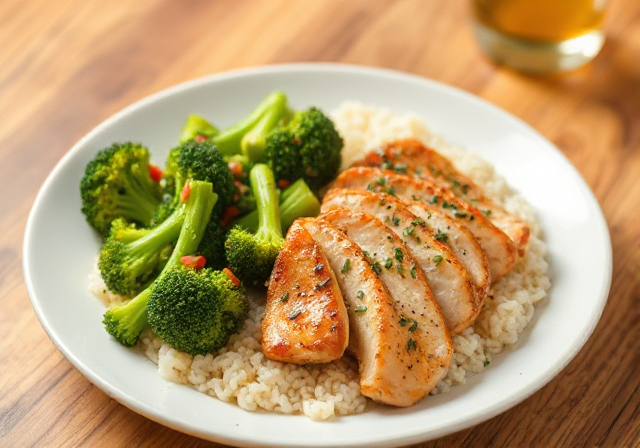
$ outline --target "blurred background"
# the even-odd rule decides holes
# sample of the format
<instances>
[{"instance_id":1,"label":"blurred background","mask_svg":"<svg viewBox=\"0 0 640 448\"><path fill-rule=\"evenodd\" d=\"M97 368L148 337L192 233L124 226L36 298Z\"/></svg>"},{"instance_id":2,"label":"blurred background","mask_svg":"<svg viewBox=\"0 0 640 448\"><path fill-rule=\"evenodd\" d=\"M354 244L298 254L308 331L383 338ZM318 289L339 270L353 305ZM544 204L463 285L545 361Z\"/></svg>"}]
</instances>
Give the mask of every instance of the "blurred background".
<instances>
[{"instance_id":1,"label":"blurred background","mask_svg":"<svg viewBox=\"0 0 640 448\"><path fill-rule=\"evenodd\" d=\"M77 372L53 346L32 311L22 277L21 243L28 211L43 180L78 139L116 111L148 95L184 81L232 69L278 63L317 61L339 62L400 70L452 85L483 98L525 121L554 143L577 168L599 200L610 227L614 251L614 279L608 305L591 341L559 376L524 403L487 422L419 447L476 446L595 446L628 447L640 445L640 379L636 372L640 364L640 212L640 1L610 0L602 25L606 38L598 57L581 68L564 74L530 75L496 63L481 50L475 38L471 3L464 1L410 0L213 0L147 0L134 2L122 0L3 0L0 7L0 179L4 187L0 197L0 295L4 299L0 320L0 439L1 446L216 446L154 423L116 403Z\"/></svg>"}]
</instances>

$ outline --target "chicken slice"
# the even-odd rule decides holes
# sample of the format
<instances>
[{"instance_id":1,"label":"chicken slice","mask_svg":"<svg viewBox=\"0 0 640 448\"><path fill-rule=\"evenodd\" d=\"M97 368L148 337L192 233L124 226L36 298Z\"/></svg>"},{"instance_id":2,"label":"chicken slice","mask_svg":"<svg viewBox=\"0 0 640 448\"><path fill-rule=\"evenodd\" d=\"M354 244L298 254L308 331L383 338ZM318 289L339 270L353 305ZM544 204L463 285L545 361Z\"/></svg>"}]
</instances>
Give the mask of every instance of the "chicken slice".
<instances>
[{"instance_id":1,"label":"chicken slice","mask_svg":"<svg viewBox=\"0 0 640 448\"><path fill-rule=\"evenodd\" d=\"M453 194L468 203L473 205L487 215L494 224L506 233L513 242L519 255L523 256L526 252L530 235L530 228L524 221L510 214L497 204L486 196L482 188L456 169L452 162L433 149L425 146L420 141L413 139L404 139L390 143L380 151L373 151L353 165L377 166L418 177L431 182L438 186L450 189Z\"/></svg>"},{"instance_id":2,"label":"chicken slice","mask_svg":"<svg viewBox=\"0 0 640 448\"><path fill-rule=\"evenodd\" d=\"M346 171L356 170L355 173L341 175L334 184L336 186L353 184L358 181L362 186L371 176L380 175L375 177L373 182L368 182L364 188L376 190L392 191L396 197L420 203L432 210L438 210L468 229L476 239L487 256L490 270L490 282L496 282L514 266L518 259L518 253L515 245L508 235L492 223L484 213L457 197L448 189L439 186L430 181L377 168L357 167ZM385 187L380 188L375 185L384 181L379 179L384 179Z\"/></svg>"},{"instance_id":3,"label":"chicken slice","mask_svg":"<svg viewBox=\"0 0 640 448\"><path fill-rule=\"evenodd\" d=\"M262 342L264 355L269 359L300 364L329 362L340 358L348 344L349 325L347 311L335 276L324 253L315 242L309 233L299 223L294 222L288 230L284 244L276 260L271 276L267 293L265 316L262 323Z\"/></svg>"},{"instance_id":4,"label":"chicken slice","mask_svg":"<svg viewBox=\"0 0 640 448\"><path fill-rule=\"evenodd\" d=\"M408 210L424 221L426 227L435 235L439 229L443 232L447 233L448 237L444 243L449 246L472 277L478 298L479 306L483 303L484 299L488 293L491 282L488 257L472 233L460 222L449 216L439 207L414 200L411 196L399 194L395 189L394 185L400 181L399 175L391 171L383 171L376 167L355 167L346 170L339 175L332 185L335 188L363 189L370 191L393 193L396 197L404 202Z\"/></svg>"},{"instance_id":5,"label":"chicken slice","mask_svg":"<svg viewBox=\"0 0 640 448\"><path fill-rule=\"evenodd\" d=\"M335 272L348 308L351 339L359 364L361 393L379 402L397 406L410 406L428 394L446 373L452 357L452 344L443 321L426 300L418 303L406 302L404 310L390 294L365 257L361 248L342 232L325 220L317 218L303 218L299 220L325 252L332 268Z\"/></svg>"},{"instance_id":6,"label":"chicken slice","mask_svg":"<svg viewBox=\"0 0 640 448\"><path fill-rule=\"evenodd\" d=\"M461 264L453 251L436 238L426 227L425 223L408 210L401 201L387 194L361 190L343 189L332 189L325 195L321 208L322 213L337 209L368 213L376 217L400 238L407 246L425 274L429 286L442 310L449 331L453 334L458 334L474 323L481 309L481 304L474 287L470 274ZM386 256L382 258L372 255L376 262L384 266L388 261ZM448 237L446 233L440 232L440 238Z\"/></svg>"}]
</instances>

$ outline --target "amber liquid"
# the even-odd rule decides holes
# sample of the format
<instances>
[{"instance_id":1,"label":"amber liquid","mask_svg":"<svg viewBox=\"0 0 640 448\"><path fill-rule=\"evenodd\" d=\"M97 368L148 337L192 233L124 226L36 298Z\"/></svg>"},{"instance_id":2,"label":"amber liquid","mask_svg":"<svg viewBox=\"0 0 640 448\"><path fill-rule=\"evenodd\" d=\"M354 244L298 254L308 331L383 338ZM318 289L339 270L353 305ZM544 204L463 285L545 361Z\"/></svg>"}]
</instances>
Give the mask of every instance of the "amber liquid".
<instances>
[{"instance_id":1,"label":"amber liquid","mask_svg":"<svg viewBox=\"0 0 640 448\"><path fill-rule=\"evenodd\" d=\"M604 0L474 0L474 12L477 20L486 26L500 33L524 40L539 42L559 42L587 34L601 27L604 14Z\"/></svg>"}]
</instances>

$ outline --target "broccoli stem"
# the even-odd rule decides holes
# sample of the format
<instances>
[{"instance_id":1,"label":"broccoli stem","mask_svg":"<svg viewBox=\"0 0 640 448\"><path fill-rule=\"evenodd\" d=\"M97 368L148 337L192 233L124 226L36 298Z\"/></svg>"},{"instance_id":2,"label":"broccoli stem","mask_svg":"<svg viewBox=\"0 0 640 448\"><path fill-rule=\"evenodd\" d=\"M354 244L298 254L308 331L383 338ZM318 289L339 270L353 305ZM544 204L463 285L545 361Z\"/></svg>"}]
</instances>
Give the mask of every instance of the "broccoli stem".
<instances>
[{"instance_id":1,"label":"broccoli stem","mask_svg":"<svg viewBox=\"0 0 640 448\"><path fill-rule=\"evenodd\" d=\"M271 129L267 127L271 122L277 124L288 112L286 95L281 92L272 92L260 102L260 104L247 116L241 121L222 131L211 139L221 153L226 157L236 155L242 153L242 142L245 136L255 127L261 128L263 133ZM266 113L270 115L269 119L262 120ZM254 153L253 148L250 152ZM256 138L255 134L252 138Z\"/></svg>"},{"instance_id":2,"label":"broccoli stem","mask_svg":"<svg viewBox=\"0 0 640 448\"><path fill-rule=\"evenodd\" d=\"M303 179L298 179L280 194L280 212L282 231L284 235L295 219L302 217L310 217L317 216L320 211L320 204L318 199L308 186ZM258 213L255 209L235 222L252 233L257 231L258 227Z\"/></svg>"},{"instance_id":3,"label":"broccoli stem","mask_svg":"<svg viewBox=\"0 0 640 448\"><path fill-rule=\"evenodd\" d=\"M258 216L258 228L255 234L256 238L262 241L275 242L282 242L283 237L279 201L273 173L269 167L265 164L256 164L252 169L250 173L250 183L256 199L256 208Z\"/></svg>"},{"instance_id":4,"label":"broccoli stem","mask_svg":"<svg viewBox=\"0 0 640 448\"><path fill-rule=\"evenodd\" d=\"M209 139L219 134L219 130L205 119L199 115L193 114L188 117L188 118L182 130L180 138L180 144L193 139L199 136L203 136Z\"/></svg>"},{"instance_id":5,"label":"broccoli stem","mask_svg":"<svg viewBox=\"0 0 640 448\"><path fill-rule=\"evenodd\" d=\"M214 206L218 197L212 190L212 186L209 182L190 181L190 193L183 207L183 213L184 219L176 245L158 278L160 278L170 269L180 266L182 256L194 254L197 249L204 234L204 230L208 223ZM141 333L147 324L146 306L155 283L154 281L135 297L125 304L112 307L105 313L103 322L108 333L117 339L122 344L129 347L136 343Z\"/></svg>"}]
</instances>

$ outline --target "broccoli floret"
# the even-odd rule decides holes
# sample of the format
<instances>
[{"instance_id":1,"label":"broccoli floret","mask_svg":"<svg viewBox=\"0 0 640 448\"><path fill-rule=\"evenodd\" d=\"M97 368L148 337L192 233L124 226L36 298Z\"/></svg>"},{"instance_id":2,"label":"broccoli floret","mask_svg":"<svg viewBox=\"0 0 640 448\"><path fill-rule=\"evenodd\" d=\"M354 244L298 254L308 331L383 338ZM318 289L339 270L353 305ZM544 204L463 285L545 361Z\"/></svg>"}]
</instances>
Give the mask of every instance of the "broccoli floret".
<instances>
[{"instance_id":1,"label":"broccoli floret","mask_svg":"<svg viewBox=\"0 0 640 448\"><path fill-rule=\"evenodd\" d=\"M108 235L112 221L117 218L122 218L147 226L162 201L162 191L158 182L152 178L151 172L157 172L154 166L150 164L150 155L148 149L139 144L129 143L115 144L98 152L94 158L88 163L80 183L80 189L82 204L81 209L88 223L103 236Z\"/></svg>"},{"instance_id":2,"label":"broccoli floret","mask_svg":"<svg viewBox=\"0 0 640 448\"><path fill-rule=\"evenodd\" d=\"M248 303L241 284L235 285L226 273L207 268L199 270L186 267L177 267L170 270L155 282L147 307L148 321L156 335L176 349L194 356L199 354L203 355L212 351L217 351L227 343L230 335L236 332L243 322L248 310Z\"/></svg>"},{"instance_id":3,"label":"broccoli floret","mask_svg":"<svg viewBox=\"0 0 640 448\"><path fill-rule=\"evenodd\" d=\"M239 122L222 131L211 139L225 157L230 157L236 155L243 155L253 162L262 161L266 136L273 129L289 118L289 109L287 103L287 98L284 93L276 91L264 98L261 102L249 115Z\"/></svg>"},{"instance_id":4,"label":"broccoli floret","mask_svg":"<svg viewBox=\"0 0 640 448\"><path fill-rule=\"evenodd\" d=\"M180 138L180 143L195 139L210 139L219 134L219 130L204 118L195 114L191 114L188 118L182 130Z\"/></svg>"},{"instance_id":5,"label":"broccoli floret","mask_svg":"<svg viewBox=\"0 0 640 448\"><path fill-rule=\"evenodd\" d=\"M294 221L301 217L316 217L320 212L320 204L316 195L312 192L303 179L298 179L281 193L280 198L280 212L282 231L285 235L289 228ZM255 232L258 227L258 210L254 210L234 222L236 224L250 232Z\"/></svg>"},{"instance_id":6,"label":"broccoli floret","mask_svg":"<svg viewBox=\"0 0 640 448\"><path fill-rule=\"evenodd\" d=\"M225 244L226 254L229 268L244 282L264 283L269 277L279 251L284 241L280 217L279 203L273 173L266 164L255 164L250 173L250 181L252 192L256 199L258 218L258 227L255 233L251 233L239 226L235 226L228 232Z\"/></svg>"},{"instance_id":7,"label":"broccoli floret","mask_svg":"<svg viewBox=\"0 0 640 448\"><path fill-rule=\"evenodd\" d=\"M205 141L199 142L190 140L172 149L169 154L164 173L164 179L165 183L164 190L168 199L159 208L153 219L154 225L163 221L172 213L180 201L179 197L186 181L192 179L212 183L214 191L218 194L218 200L213 211L213 217L219 217L224 209L232 204L237 193L233 175L222 155L212 143Z\"/></svg>"},{"instance_id":8,"label":"broccoli floret","mask_svg":"<svg viewBox=\"0 0 640 448\"><path fill-rule=\"evenodd\" d=\"M107 331L125 346L131 346L135 344L148 322L146 309L148 301L156 282L169 270L182 266L180 258L184 256L194 254L199 245L218 197L213 191L211 183L195 181L189 181L187 190L189 195L182 195L184 200L180 205L184 210L184 218L177 242L158 278L132 299L125 303L111 308L105 313L103 322Z\"/></svg>"},{"instance_id":9,"label":"broccoli floret","mask_svg":"<svg viewBox=\"0 0 640 448\"><path fill-rule=\"evenodd\" d=\"M325 115L321 110L314 106L305 111L296 112L289 123L272 131L267 137L264 153L264 160L272 169L275 177L279 184L284 181L292 182L300 178L304 179L311 189L316 191L334 179L337 174L341 164L341 153L344 142L330 118Z\"/></svg>"},{"instance_id":10,"label":"broccoli floret","mask_svg":"<svg viewBox=\"0 0 640 448\"><path fill-rule=\"evenodd\" d=\"M154 280L162 269L180 233L184 220L185 207L178 207L166 220L156 227L139 229L120 219L113 221L111 232L100 251L98 265L103 279L108 289L115 293L131 297L143 290L149 283Z\"/></svg>"}]
</instances>

